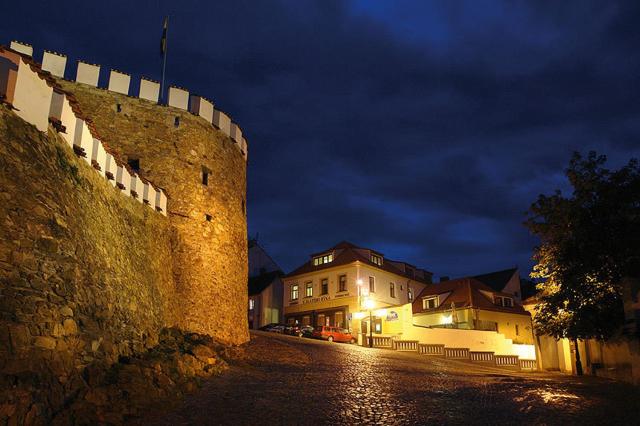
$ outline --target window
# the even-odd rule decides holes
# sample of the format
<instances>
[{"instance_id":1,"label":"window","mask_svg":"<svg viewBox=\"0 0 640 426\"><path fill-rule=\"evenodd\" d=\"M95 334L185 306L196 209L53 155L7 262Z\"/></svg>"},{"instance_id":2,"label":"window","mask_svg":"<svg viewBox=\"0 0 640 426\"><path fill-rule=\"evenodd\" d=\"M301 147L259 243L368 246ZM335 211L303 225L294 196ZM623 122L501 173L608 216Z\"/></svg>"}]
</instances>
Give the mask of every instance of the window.
<instances>
[{"instance_id":1,"label":"window","mask_svg":"<svg viewBox=\"0 0 640 426\"><path fill-rule=\"evenodd\" d=\"M370 257L372 263L381 266L383 262L383 257L372 253Z\"/></svg>"},{"instance_id":2,"label":"window","mask_svg":"<svg viewBox=\"0 0 640 426\"><path fill-rule=\"evenodd\" d=\"M427 298L423 298L423 309L427 310L430 309L434 309L438 307L438 301L437 297L431 297Z\"/></svg>"},{"instance_id":3,"label":"window","mask_svg":"<svg viewBox=\"0 0 640 426\"><path fill-rule=\"evenodd\" d=\"M253 299L249 299L249 310L253 310L255 306L255 300Z\"/></svg>"},{"instance_id":4,"label":"window","mask_svg":"<svg viewBox=\"0 0 640 426\"><path fill-rule=\"evenodd\" d=\"M408 287L407 291L408 297L408 301L411 302L413 301L413 292L411 287Z\"/></svg>"},{"instance_id":5,"label":"window","mask_svg":"<svg viewBox=\"0 0 640 426\"><path fill-rule=\"evenodd\" d=\"M340 328L344 327L344 313L341 311L339 311L335 313L335 326Z\"/></svg>"},{"instance_id":6,"label":"window","mask_svg":"<svg viewBox=\"0 0 640 426\"><path fill-rule=\"evenodd\" d=\"M307 282L305 285L305 296L308 297L312 297L313 295L313 283L311 282Z\"/></svg>"},{"instance_id":7,"label":"window","mask_svg":"<svg viewBox=\"0 0 640 426\"><path fill-rule=\"evenodd\" d=\"M513 299L509 297L501 296L495 296L495 301L494 303L499 306L508 307L513 307Z\"/></svg>"},{"instance_id":8,"label":"window","mask_svg":"<svg viewBox=\"0 0 640 426\"><path fill-rule=\"evenodd\" d=\"M326 278L321 280L321 295L324 295L328 294L328 279Z\"/></svg>"},{"instance_id":9,"label":"window","mask_svg":"<svg viewBox=\"0 0 640 426\"><path fill-rule=\"evenodd\" d=\"M299 288L298 284L293 284L291 287L291 300L297 300L299 296Z\"/></svg>"},{"instance_id":10,"label":"window","mask_svg":"<svg viewBox=\"0 0 640 426\"><path fill-rule=\"evenodd\" d=\"M338 292L343 292L347 291L347 276L345 275L340 275L339 277L339 281Z\"/></svg>"},{"instance_id":11,"label":"window","mask_svg":"<svg viewBox=\"0 0 640 426\"><path fill-rule=\"evenodd\" d=\"M241 207L243 215L247 214L246 213L246 207L244 198L243 198L241 203Z\"/></svg>"},{"instance_id":12,"label":"window","mask_svg":"<svg viewBox=\"0 0 640 426\"><path fill-rule=\"evenodd\" d=\"M375 293L375 278L371 276L369 278L369 292L371 293Z\"/></svg>"},{"instance_id":13,"label":"window","mask_svg":"<svg viewBox=\"0 0 640 426\"><path fill-rule=\"evenodd\" d=\"M516 336L519 336L519 326L517 323L515 326L515 330Z\"/></svg>"},{"instance_id":14,"label":"window","mask_svg":"<svg viewBox=\"0 0 640 426\"><path fill-rule=\"evenodd\" d=\"M206 221L211 222L212 220L212 216L209 214L205 214L205 217Z\"/></svg>"},{"instance_id":15,"label":"window","mask_svg":"<svg viewBox=\"0 0 640 426\"><path fill-rule=\"evenodd\" d=\"M329 263L333 261L333 254L331 253L332 254L328 254L320 256L314 258L313 262L314 266L318 266L320 265Z\"/></svg>"},{"instance_id":16,"label":"window","mask_svg":"<svg viewBox=\"0 0 640 426\"><path fill-rule=\"evenodd\" d=\"M174 127L179 127L180 122L180 118L176 116L174 120Z\"/></svg>"},{"instance_id":17,"label":"window","mask_svg":"<svg viewBox=\"0 0 640 426\"><path fill-rule=\"evenodd\" d=\"M208 186L208 181L209 175L211 172L209 169L203 166L202 169L202 184Z\"/></svg>"},{"instance_id":18,"label":"window","mask_svg":"<svg viewBox=\"0 0 640 426\"><path fill-rule=\"evenodd\" d=\"M118 114L119 113L122 111L121 104L118 103L116 106Z\"/></svg>"},{"instance_id":19,"label":"window","mask_svg":"<svg viewBox=\"0 0 640 426\"><path fill-rule=\"evenodd\" d=\"M140 163L139 159L128 159L127 164L128 162L128 164L134 172L138 173L140 170Z\"/></svg>"},{"instance_id":20,"label":"window","mask_svg":"<svg viewBox=\"0 0 640 426\"><path fill-rule=\"evenodd\" d=\"M394 283L390 283L390 297L395 298L395 285Z\"/></svg>"}]
</instances>

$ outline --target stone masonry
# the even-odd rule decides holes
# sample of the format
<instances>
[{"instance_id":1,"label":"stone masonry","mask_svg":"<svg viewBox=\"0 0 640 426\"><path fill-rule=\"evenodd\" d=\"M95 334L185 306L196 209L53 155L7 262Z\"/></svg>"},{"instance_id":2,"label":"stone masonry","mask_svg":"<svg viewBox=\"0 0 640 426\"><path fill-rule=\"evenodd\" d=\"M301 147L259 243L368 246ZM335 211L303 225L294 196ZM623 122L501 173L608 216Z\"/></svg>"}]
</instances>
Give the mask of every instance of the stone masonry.
<instances>
[{"instance_id":1,"label":"stone masonry","mask_svg":"<svg viewBox=\"0 0 640 426\"><path fill-rule=\"evenodd\" d=\"M163 188L168 194L168 220L175 230L175 245L172 249L172 266L176 289L176 301L180 308L176 325L183 329L207 334L230 343L242 343L248 340L248 329L246 313L247 291L246 169L246 163L232 140L203 119L188 112L78 83L58 80L63 88L74 95L83 111L91 119L112 148L119 152L123 159L139 159L141 175ZM203 170L208 172L208 185L204 185L202 179Z\"/></svg>"}]
</instances>

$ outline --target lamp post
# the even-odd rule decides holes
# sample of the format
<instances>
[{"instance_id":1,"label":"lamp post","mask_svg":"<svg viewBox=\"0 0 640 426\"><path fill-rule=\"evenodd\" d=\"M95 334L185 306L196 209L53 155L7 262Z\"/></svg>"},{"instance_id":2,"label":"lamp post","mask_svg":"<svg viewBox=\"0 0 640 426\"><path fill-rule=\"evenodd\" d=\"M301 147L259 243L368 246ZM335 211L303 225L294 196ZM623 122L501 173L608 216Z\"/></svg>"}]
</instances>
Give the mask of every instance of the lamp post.
<instances>
[{"instance_id":1,"label":"lamp post","mask_svg":"<svg viewBox=\"0 0 640 426\"><path fill-rule=\"evenodd\" d=\"M368 345L371 349L373 346L373 318L372 311L375 305L375 303L372 299L368 298L367 297L364 301L364 307L369 310L369 345Z\"/></svg>"}]
</instances>

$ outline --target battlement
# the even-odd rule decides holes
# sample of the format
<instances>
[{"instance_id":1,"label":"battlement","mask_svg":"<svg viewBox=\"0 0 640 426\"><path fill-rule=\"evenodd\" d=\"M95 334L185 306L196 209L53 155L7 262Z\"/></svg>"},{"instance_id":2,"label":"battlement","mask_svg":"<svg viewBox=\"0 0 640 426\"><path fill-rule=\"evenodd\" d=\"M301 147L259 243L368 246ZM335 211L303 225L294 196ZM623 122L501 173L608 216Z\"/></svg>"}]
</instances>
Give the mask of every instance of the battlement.
<instances>
[{"instance_id":1,"label":"battlement","mask_svg":"<svg viewBox=\"0 0 640 426\"><path fill-rule=\"evenodd\" d=\"M120 156L106 144L93 125L91 119L84 114L73 95L63 90L60 85L27 54L14 49L7 49L0 46L0 99L14 109L17 115L43 132L47 132L50 122L77 155L82 158L99 173L107 179L124 194L132 197L166 216L167 206L167 196L165 191L136 174Z\"/></svg>"},{"instance_id":2,"label":"battlement","mask_svg":"<svg viewBox=\"0 0 640 426\"><path fill-rule=\"evenodd\" d=\"M167 106L184 110L200 117L222 132L234 142L241 154L246 160L248 156L248 147L247 142L239 125L226 113L216 108L214 102L201 96L192 94L188 89L172 85L168 87L167 100ZM144 77L139 77L139 90L137 95L131 93L132 75L122 71L110 69L108 77L107 90L156 103L160 103L160 83ZM78 59L74 81L94 87L98 87L102 70L101 65L91 63ZM68 59L66 55L48 50L43 50L41 69L50 73L55 77L64 78ZM10 49L33 58L34 48L29 44L17 41L11 41Z\"/></svg>"}]
</instances>

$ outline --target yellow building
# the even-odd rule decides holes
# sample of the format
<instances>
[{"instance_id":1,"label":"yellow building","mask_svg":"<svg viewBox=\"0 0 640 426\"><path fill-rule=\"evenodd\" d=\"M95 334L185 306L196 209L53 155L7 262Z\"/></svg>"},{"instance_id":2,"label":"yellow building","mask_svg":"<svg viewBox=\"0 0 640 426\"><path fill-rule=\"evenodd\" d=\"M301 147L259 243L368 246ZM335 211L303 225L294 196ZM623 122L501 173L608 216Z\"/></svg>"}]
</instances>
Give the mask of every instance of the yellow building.
<instances>
[{"instance_id":1,"label":"yellow building","mask_svg":"<svg viewBox=\"0 0 640 426\"><path fill-rule=\"evenodd\" d=\"M361 329L360 321L352 314L366 310L363 305L365 298L374 302L377 309L410 303L431 281L432 274L407 263L385 258L383 254L371 249L358 247L348 242L344 242L321 252L311 255L309 260L284 277L284 309L285 321L290 324L313 325L329 325L350 329L354 334L367 331ZM375 318L376 331L380 332L382 318Z\"/></svg>"}]
</instances>

